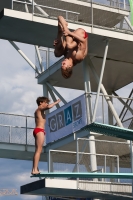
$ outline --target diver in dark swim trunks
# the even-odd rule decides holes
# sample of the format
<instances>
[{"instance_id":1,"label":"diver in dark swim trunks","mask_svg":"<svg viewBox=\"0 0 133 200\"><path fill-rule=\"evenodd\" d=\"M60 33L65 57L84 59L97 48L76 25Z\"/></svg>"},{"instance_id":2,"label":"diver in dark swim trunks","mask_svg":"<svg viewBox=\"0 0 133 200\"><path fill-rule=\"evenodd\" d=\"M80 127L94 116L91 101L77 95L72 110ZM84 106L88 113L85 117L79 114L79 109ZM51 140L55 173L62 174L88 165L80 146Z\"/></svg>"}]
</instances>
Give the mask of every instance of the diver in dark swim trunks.
<instances>
[{"instance_id":1,"label":"diver in dark swim trunks","mask_svg":"<svg viewBox=\"0 0 133 200\"><path fill-rule=\"evenodd\" d=\"M49 103L50 100L46 97L38 97L36 101L38 106L38 108L36 110L34 114L35 116L35 122L36 126L33 132L33 136L35 137L35 151L33 159L33 165L31 174L34 175L34 174L38 174L40 173L38 168L38 164L40 157L41 151L42 153L42 148L44 143L45 135L46 134L44 129L46 121L45 112L44 114L45 110L46 110L51 108L60 102L60 99L57 100L57 101L50 104Z\"/></svg>"},{"instance_id":2,"label":"diver in dark swim trunks","mask_svg":"<svg viewBox=\"0 0 133 200\"><path fill-rule=\"evenodd\" d=\"M78 63L79 63L84 59L87 54L88 50L88 35L84 29L80 28L79 28L72 32L68 29L67 24L67 23L63 17L61 16L58 17L58 22L60 25L62 31L62 35L64 35L66 39L65 53L63 53L63 54L65 58L62 62L61 70L62 72L62 76L65 78L69 78L72 74L72 70L73 66L74 66ZM58 49L55 50L58 51Z\"/></svg>"}]
</instances>

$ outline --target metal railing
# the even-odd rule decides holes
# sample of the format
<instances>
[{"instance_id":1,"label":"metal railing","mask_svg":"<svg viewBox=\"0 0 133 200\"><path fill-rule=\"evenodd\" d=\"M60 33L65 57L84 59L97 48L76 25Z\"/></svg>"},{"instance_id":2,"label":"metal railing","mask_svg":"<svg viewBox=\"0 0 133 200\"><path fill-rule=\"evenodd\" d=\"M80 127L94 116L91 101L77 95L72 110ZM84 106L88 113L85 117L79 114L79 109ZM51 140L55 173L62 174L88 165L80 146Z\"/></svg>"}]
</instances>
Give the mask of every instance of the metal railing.
<instances>
[{"instance_id":1,"label":"metal railing","mask_svg":"<svg viewBox=\"0 0 133 200\"><path fill-rule=\"evenodd\" d=\"M66 151L58 150L49 150L49 159L48 164L49 168L48 171L51 172L55 172L59 171L62 172L64 171L69 172L73 172L73 170L79 172L93 172L91 173L100 172L104 173L108 172L109 162L109 158L111 159L112 157L115 161L116 158L116 163L117 173L119 173L119 155L102 154L96 153L97 154L82 152ZM86 166L86 164L90 162L90 156L96 156L99 161L100 165L98 163L97 169L92 171L91 169L88 171L85 166ZM79 163L79 158L82 154L82 160L81 158ZM105 179L103 180L102 178L102 181L110 181ZM76 165L76 170L74 170L74 166ZM114 182L119 182L119 179L118 179ZM101 161L102 159L102 164L100 163ZM88 167L89 169L89 166Z\"/></svg>"},{"instance_id":2,"label":"metal railing","mask_svg":"<svg viewBox=\"0 0 133 200\"><path fill-rule=\"evenodd\" d=\"M34 0L31 0L31 3L25 2L27 1L12 0L12 9L16 9L14 7L14 2L21 4L23 4L25 6L25 12L33 13L31 14L34 15L40 15L46 17L57 17L57 16L62 14L65 18L65 19L69 19L72 20L69 17L69 15L72 15L70 14L74 15L75 22L76 21L78 21L78 17L80 13L78 12L76 12L68 10L52 7L38 4L36 4ZM44 7L46 11L47 10L49 14L49 10L50 10L50 14L51 15L47 14L48 13L44 11ZM58 15L53 15L55 10L57 13L58 11ZM18 8L23 11L24 11L22 8ZM28 6L30 7L28 10Z\"/></svg>"},{"instance_id":3,"label":"metal railing","mask_svg":"<svg viewBox=\"0 0 133 200\"><path fill-rule=\"evenodd\" d=\"M107 5L111 7L116 8L127 10L131 10L130 9L129 3L128 3L124 0L123 1L117 0L104 0L101 2L98 0L93 0L94 4L95 3L102 5ZM92 2L92 0L77 0L80 1L87 2L88 3Z\"/></svg>"},{"instance_id":4,"label":"metal railing","mask_svg":"<svg viewBox=\"0 0 133 200\"><path fill-rule=\"evenodd\" d=\"M88 172L95 173L93 172L112 173L118 173L122 172L125 173L129 173L131 172L131 168L132 162L130 156L130 151L129 144L126 142L113 141L101 140L92 140L88 138L77 138L77 142L78 146L77 151L72 151L54 150L50 149L49 151L48 170L50 172L57 172L57 171L61 172L65 171L66 172ZM128 183L131 183L131 180L125 179L116 179L112 178L114 179L99 179L99 181L106 182ZM89 142L92 142L90 141L95 142L96 153L91 153L89 149ZM96 169L94 170L93 171L91 167L92 157L96 157ZM85 144L86 148L82 151L82 149ZM79 178L78 181L80 180ZM93 179L88 179L91 180Z\"/></svg>"},{"instance_id":5,"label":"metal railing","mask_svg":"<svg viewBox=\"0 0 133 200\"><path fill-rule=\"evenodd\" d=\"M110 122L110 118L112 122L113 120L113 124L110 125L112 125L117 126L116 121L114 117L110 111L107 101L108 103L109 99L111 101L113 106L117 113L119 118L121 121L125 129L126 128L131 128L132 130L133 114L133 91L130 93L132 93L130 98L123 97L111 95L106 95L100 94L99 99L98 106L97 108L95 121L101 123L106 124L110 124ZM86 96L87 100L89 98L91 98L92 106L92 114L95 106L94 104L96 97L96 93L87 93ZM107 97L109 98L108 101L105 100L105 96L107 99Z\"/></svg>"},{"instance_id":6,"label":"metal railing","mask_svg":"<svg viewBox=\"0 0 133 200\"><path fill-rule=\"evenodd\" d=\"M34 143L33 130L35 125L34 122L34 117L30 116L22 115L12 114L4 113L0 113L0 142L10 143L17 144L23 144L27 146L28 145L34 145Z\"/></svg>"},{"instance_id":7,"label":"metal railing","mask_svg":"<svg viewBox=\"0 0 133 200\"><path fill-rule=\"evenodd\" d=\"M87 6L77 6L71 5L72 11L68 10L67 2L60 7L60 6L57 0L50 4L47 0L43 1L42 0L40 5L40 0L35 0L37 1L32 0L28 0L28 2L26 1L12 0L12 9L16 10L20 10L20 11L32 13L32 15L44 17L56 18L60 15L62 15L65 19L83 24L87 24L93 28L93 26L100 27L105 27L109 29L114 29L119 31L123 31L121 29L125 30L132 30L126 22L124 21L119 20L115 17L108 17L107 22L105 22L105 13L101 11L103 10L98 9L101 13L99 19L99 14L95 15L93 10L94 10L93 4L97 4L115 8L122 10L126 10L128 11L130 10L130 6L123 0L123 2L118 0L119 1L106 0L101 2L98 0L94 0L84 1L90 4L91 2L90 11L87 10L90 8ZM120 19L122 19L122 15L120 13ZM88 17L88 12L89 12L89 16ZM83 0L78 0L81 1ZM83 11L84 8L84 13ZM103 13L103 18L102 16Z\"/></svg>"}]
</instances>

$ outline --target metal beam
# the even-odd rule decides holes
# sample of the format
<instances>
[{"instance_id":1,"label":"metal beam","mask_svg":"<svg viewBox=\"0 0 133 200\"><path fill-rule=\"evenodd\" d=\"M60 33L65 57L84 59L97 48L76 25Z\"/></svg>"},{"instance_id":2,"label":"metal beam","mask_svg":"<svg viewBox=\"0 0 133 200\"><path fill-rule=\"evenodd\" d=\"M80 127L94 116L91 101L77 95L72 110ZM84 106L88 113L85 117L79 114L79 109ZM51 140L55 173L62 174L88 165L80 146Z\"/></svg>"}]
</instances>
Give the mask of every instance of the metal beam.
<instances>
[{"instance_id":1,"label":"metal beam","mask_svg":"<svg viewBox=\"0 0 133 200\"><path fill-rule=\"evenodd\" d=\"M39 65L42 73L44 70L44 69L42 65L42 61L39 50L38 46L35 46L36 53L39 63Z\"/></svg>"},{"instance_id":2,"label":"metal beam","mask_svg":"<svg viewBox=\"0 0 133 200\"><path fill-rule=\"evenodd\" d=\"M133 31L133 28L128 18L125 16L124 18L131 30Z\"/></svg>"},{"instance_id":3,"label":"metal beam","mask_svg":"<svg viewBox=\"0 0 133 200\"><path fill-rule=\"evenodd\" d=\"M128 109L133 115L133 109L126 103L120 98L117 99L120 101L127 109L128 107ZM116 92L114 90L113 93L115 96L118 96Z\"/></svg>"},{"instance_id":4,"label":"metal beam","mask_svg":"<svg viewBox=\"0 0 133 200\"><path fill-rule=\"evenodd\" d=\"M48 88L48 92L49 92L54 102L57 101L57 100L53 92L50 88ZM60 108L59 104L56 104L56 107L57 109Z\"/></svg>"},{"instance_id":5,"label":"metal beam","mask_svg":"<svg viewBox=\"0 0 133 200\"><path fill-rule=\"evenodd\" d=\"M66 102L65 100L58 92L50 83L46 82L47 86L52 90L53 90L55 94L59 97L64 104L67 104L67 100Z\"/></svg>"},{"instance_id":6,"label":"metal beam","mask_svg":"<svg viewBox=\"0 0 133 200\"><path fill-rule=\"evenodd\" d=\"M105 99L112 113L115 118L118 125L118 126L123 127L123 126L115 109L114 108L114 107L109 97L108 96L108 95L103 85L104 84L101 84L100 88L105 97ZM93 64L89 56L87 56L88 60L88 63L91 69L97 83L98 85L99 82L99 78L97 74Z\"/></svg>"},{"instance_id":7,"label":"metal beam","mask_svg":"<svg viewBox=\"0 0 133 200\"><path fill-rule=\"evenodd\" d=\"M108 50L108 46L109 42L107 39L106 44L105 50L104 54L102 66L99 80L97 93L95 103L93 115L92 122L96 121L95 120L96 113L98 104L99 97L101 85L103 77L104 70L105 66L106 59Z\"/></svg>"},{"instance_id":8,"label":"metal beam","mask_svg":"<svg viewBox=\"0 0 133 200\"><path fill-rule=\"evenodd\" d=\"M43 10L43 9L38 6L37 5L34 1L35 0L27 0L28 2L33 3L34 3L34 5L36 8L37 9L46 17L50 16ZM34 13L33 12L33 14L34 14Z\"/></svg>"},{"instance_id":9,"label":"metal beam","mask_svg":"<svg viewBox=\"0 0 133 200\"><path fill-rule=\"evenodd\" d=\"M11 44L18 52L27 62L34 70L37 74L41 74L40 73L37 68L29 59L22 51L21 49L20 51L20 49L13 41L9 41Z\"/></svg>"},{"instance_id":10,"label":"metal beam","mask_svg":"<svg viewBox=\"0 0 133 200\"><path fill-rule=\"evenodd\" d=\"M92 122L92 105L91 90L91 86L89 72L89 66L88 66L86 58L83 60L83 65L84 81L84 86L86 95L86 99L87 113L87 122L88 124ZM87 94L88 93L90 94Z\"/></svg>"}]
</instances>

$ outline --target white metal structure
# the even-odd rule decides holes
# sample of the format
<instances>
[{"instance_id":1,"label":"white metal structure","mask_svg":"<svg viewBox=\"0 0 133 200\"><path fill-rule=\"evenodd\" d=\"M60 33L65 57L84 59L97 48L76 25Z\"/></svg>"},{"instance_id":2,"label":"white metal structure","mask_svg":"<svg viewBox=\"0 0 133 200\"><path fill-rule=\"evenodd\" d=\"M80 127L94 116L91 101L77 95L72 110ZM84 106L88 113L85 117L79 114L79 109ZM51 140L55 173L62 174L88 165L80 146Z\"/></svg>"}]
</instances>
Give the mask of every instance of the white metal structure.
<instances>
[{"instance_id":1,"label":"white metal structure","mask_svg":"<svg viewBox=\"0 0 133 200\"><path fill-rule=\"evenodd\" d=\"M31 0L25 1L9 0L5 0L0 2L0 26L1 30L0 34L0 38L7 39L12 45L28 63L34 69L39 84L43 85L43 92L46 97L49 93L55 102L55 94L60 98L64 104L67 104L66 100L56 91L55 86L69 88L85 90L87 110L87 120L88 124L92 122L101 120L104 123L133 129L133 99L132 90L130 96L125 100L117 96L116 90L121 88L133 81L133 58L132 53L133 29L128 19L129 13L129 9L124 0L123 4L118 2L110 1L110 5L102 5L92 1L64 0ZM87 171L98 172L99 168L105 171L109 168L112 173L116 170L116 162L118 172L123 167L133 170L132 142L116 138L114 142L108 142L115 139L110 136L106 136L92 132L80 130L49 144L44 147L44 151L43 158L48 160L48 167L49 171L54 171L54 162L61 163L67 162L73 165L72 171L79 171L83 164ZM36 188L36 183L29 184L25 190L21 191L22 194L35 194L48 196L53 195L57 197L61 196L65 198L87 197L104 199L108 198L123 199L131 199L132 185L128 183L117 183L113 180L104 180L100 181L96 179L90 182L90 180L58 180L58 187L57 180L49 179L39 180L40 188ZM74 68L73 77L68 80L64 80L60 73L60 65L63 58L50 65L50 56L51 50L57 29L57 15L63 15L68 21L68 27L73 30L80 27L84 29L89 35L88 45L89 47L89 52L85 60ZM21 50L16 45L13 41L17 41L35 45L36 55L38 63L33 64ZM77 161L72 158L70 162L65 151L72 154L76 152ZM120 111L111 98L117 99L122 103L122 107ZM45 67L41 55L43 50L47 50L46 59ZM56 157L51 155L51 149L57 151L62 150L61 155L56 153ZM100 163L98 156L104 157L104 162ZM86 137L82 143L78 144L81 137ZM26 143L26 150L33 148ZM7 147L4 143L2 148L14 148L14 146ZM116 148L115 141L120 146L120 150ZM82 158L89 155L89 159L85 158L85 163ZM107 157L111 157L111 162L107 162ZM124 165L122 166L122 160L124 156ZM24 155L23 159L29 159ZM112 148L116 149L110 153ZM99 112L99 107L103 110ZM33 190L28 190L32 186ZM106 106L103 107L105 100ZM103 147L106 142L106 148ZM123 152L123 144L125 147ZM106 107L106 112L104 109Z\"/></svg>"}]
</instances>

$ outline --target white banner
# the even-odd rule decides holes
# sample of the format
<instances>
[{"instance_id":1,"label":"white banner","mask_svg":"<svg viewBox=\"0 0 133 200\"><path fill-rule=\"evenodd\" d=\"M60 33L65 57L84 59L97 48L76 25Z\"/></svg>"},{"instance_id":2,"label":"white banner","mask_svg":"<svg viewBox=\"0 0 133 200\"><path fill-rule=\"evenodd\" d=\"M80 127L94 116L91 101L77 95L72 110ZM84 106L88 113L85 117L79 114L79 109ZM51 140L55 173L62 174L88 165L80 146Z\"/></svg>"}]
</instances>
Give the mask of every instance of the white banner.
<instances>
[{"instance_id":1,"label":"white banner","mask_svg":"<svg viewBox=\"0 0 133 200\"><path fill-rule=\"evenodd\" d=\"M76 131L87 125L86 108L86 106L85 95L82 95L56 110L46 116L46 128L45 126L46 132L46 142L47 144L51 142L55 141Z\"/></svg>"}]
</instances>

